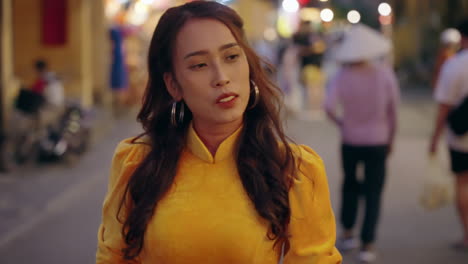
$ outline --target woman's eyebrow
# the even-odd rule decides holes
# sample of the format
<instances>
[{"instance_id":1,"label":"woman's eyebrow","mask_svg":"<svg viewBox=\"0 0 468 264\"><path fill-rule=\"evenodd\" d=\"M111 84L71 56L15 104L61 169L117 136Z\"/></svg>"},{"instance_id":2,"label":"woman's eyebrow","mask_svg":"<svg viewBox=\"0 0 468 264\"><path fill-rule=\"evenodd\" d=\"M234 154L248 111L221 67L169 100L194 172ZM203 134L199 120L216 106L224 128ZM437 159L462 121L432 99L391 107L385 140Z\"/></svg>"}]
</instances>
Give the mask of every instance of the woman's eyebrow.
<instances>
[{"instance_id":1,"label":"woman's eyebrow","mask_svg":"<svg viewBox=\"0 0 468 264\"><path fill-rule=\"evenodd\" d=\"M184 56L184 60L190 57L195 56L201 55L205 55L209 53L207 50L199 50L201 51L196 51L189 53L188 54ZM222 45L219 49L219 51L224 51L222 50L228 49L233 47L238 46L238 43L229 43Z\"/></svg>"}]
</instances>

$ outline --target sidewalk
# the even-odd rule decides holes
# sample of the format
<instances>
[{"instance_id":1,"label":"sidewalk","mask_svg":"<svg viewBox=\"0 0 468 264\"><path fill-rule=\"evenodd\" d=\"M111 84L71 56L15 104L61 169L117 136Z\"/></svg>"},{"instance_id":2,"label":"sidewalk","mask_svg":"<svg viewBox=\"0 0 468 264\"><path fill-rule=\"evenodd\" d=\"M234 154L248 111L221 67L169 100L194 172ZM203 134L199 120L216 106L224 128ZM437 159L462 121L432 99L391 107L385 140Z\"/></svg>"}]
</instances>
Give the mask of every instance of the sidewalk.
<instances>
[{"instance_id":1,"label":"sidewalk","mask_svg":"<svg viewBox=\"0 0 468 264\"><path fill-rule=\"evenodd\" d=\"M72 190L74 186L86 181L90 174L88 170L86 171L80 170L80 168L98 168L102 169L102 166L108 166L111 161L101 159L108 156L107 151L114 148L119 140L129 135L131 131L138 130L135 126L122 125L130 122L130 117L124 117L118 120L114 119L110 111L99 109L95 109L92 114L93 119L92 124L92 136L89 150L81 156L77 162L71 166L61 162L46 164L35 164L24 167L20 167L8 173L0 173L0 247L16 232L10 233L15 227L20 226L24 223L29 221L42 211L47 209L51 206L51 202L55 199L66 196L66 192ZM115 131L114 127L120 127Z\"/></svg>"}]
</instances>

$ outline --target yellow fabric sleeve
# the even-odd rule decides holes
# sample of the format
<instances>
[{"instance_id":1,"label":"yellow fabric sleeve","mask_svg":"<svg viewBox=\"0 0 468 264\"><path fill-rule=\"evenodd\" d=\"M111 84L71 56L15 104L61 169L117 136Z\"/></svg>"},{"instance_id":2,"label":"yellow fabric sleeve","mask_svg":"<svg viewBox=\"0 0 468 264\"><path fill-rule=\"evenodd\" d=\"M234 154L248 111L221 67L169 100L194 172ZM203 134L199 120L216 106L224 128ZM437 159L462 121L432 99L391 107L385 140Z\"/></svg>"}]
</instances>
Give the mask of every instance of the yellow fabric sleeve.
<instances>
[{"instance_id":1,"label":"yellow fabric sleeve","mask_svg":"<svg viewBox=\"0 0 468 264\"><path fill-rule=\"evenodd\" d=\"M327 178L324 165L321 159L313 150L306 146L297 146L294 152L298 155L299 173L289 194L291 211L292 214L289 228L291 236L290 241L290 251L285 255L284 264L338 264L342 262L342 256L335 247L336 233L336 225L331 203Z\"/></svg>"},{"instance_id":2,"label":"yellow fabric sleeve","mask_svg":"<svg viewBox=\"0 0 468 264\"><path fill-rule=\"evenodd\" d=\"M127 261L123 259L122 249L126 246L122 236L122 224L117 218L117 214L123 194L130 177L140 163L144 158L148 148L142 144L132 144L131 139L127 139L119 143L115 151L110 171L110 175L107 193L103 203L102 220L98 233L98 246L96 256L96 264L115 264L126 263L136 264L140 263L138 258L133 261ZM120 220L124 220L125 209L122 207Z\"/></svg>"}]
</instances>

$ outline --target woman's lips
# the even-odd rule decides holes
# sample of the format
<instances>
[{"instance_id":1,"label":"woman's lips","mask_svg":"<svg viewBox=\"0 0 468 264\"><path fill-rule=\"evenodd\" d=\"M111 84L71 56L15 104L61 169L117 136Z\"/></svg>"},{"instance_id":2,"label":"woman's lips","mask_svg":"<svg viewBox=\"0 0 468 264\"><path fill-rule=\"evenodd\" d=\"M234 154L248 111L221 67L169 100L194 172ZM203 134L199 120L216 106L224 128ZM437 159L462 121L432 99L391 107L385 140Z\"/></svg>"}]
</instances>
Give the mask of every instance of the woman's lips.
<instances>
[{"instance_id":1,"label":"woman's lips","mask_svg":"<svg viewBox=\"0 0 468 264\"><path fill-rule=\"evenodd\" d=\"M224 93L222 94L217 98L216 103L223 103L228 102L234 99L234 98L238 97L238 95L234 93Z\"/></svg>"},{"instance_id":2,"label":"woman's lips","mask_svg":"<svg viewBox=\"0 0 468 264\"><path fill-rule=\"evenodd\" d=\"M216 103L218 105L224 108L229 108L233 106L234 106L235 102L237 101L238 95L234 93L225 93L227 94L223 94L217 98Z\"/></svg>"},{"instance_id":3,"label":"woman's lips","mask_svg":"<svg viewBox=\"0 0 468 264\"><path fill-rule=\"evenodd\" d=\"M218 99L218 103L224 103L230 101L236 97L237 96L232 95L231 96L225 97L219 100Z\"/></svg>"}]
</instances>

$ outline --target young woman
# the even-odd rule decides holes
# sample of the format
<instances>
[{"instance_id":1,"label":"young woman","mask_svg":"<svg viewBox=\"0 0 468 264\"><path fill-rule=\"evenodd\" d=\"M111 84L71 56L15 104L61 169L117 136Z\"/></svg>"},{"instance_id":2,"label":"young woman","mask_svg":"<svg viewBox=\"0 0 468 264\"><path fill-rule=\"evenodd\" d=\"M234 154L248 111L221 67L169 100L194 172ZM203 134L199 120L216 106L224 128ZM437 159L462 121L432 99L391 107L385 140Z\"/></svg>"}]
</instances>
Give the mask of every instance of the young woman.
<instances>
[{"instance_id":1,"label":"young woman","mask_svg":"<svg viewBox=\"0 0 468 264\"><path fill-rule=\"evenodd\" d=\"M284 254L284 263L334 263L341 263L341 256L335 248L335 221L330 202L327 181L323 163L318 155L307 147L288 144L279 119L279 104L278 89L268 80L258 57L246 43L241 18L230 8L215 2L195 1L167 10L160 20L154 33L149 52L149 80L142 108L138 117L144 129L144 135L121 142L116 150L112 166L108 192L103 205L103 217L98 236L97 263L168 263L172 264L195 263L278 263Z\"/></svg>"}]
</instances>

